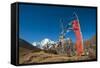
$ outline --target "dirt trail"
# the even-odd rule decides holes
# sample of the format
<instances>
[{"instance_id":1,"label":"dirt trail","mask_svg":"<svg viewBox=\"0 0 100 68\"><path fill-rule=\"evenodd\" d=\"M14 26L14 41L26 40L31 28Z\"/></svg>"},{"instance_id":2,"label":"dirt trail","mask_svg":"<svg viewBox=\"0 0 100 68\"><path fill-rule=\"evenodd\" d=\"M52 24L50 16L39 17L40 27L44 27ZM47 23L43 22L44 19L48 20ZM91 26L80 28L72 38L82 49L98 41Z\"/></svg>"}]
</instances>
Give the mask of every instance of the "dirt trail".
<instances>
[{"instance_id":1,"label":"dirt trail","mask_svg":"<svg viewBox=\"0 0 100 68\"><path fill-rule=\"evenodd\" d=\"M85 60L89 60L88 56L76 57L78 56L69 57L66 55L58 55L54 54L46 53L42 51L38 52L35 52L31 53L33 52L20 56L20 59L19 63L22 64L35 63L39 63L52 62L66 62L64 61L68 62L66 61L72 61Z\"/></svg>"}]
</instances>

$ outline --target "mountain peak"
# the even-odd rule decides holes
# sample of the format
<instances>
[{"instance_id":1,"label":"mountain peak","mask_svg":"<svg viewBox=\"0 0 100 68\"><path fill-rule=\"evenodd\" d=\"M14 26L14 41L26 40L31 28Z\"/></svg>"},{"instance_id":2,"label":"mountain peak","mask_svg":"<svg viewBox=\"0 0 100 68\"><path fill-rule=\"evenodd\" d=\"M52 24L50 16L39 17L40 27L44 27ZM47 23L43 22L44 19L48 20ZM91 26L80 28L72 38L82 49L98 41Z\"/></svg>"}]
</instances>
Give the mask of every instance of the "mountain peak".
<instances>
[{"instance_id":1,"label":"mountain peak","mask_svg":"<svg viewBox=\"0 0 100 68\"><path fill-rule=\"evenodd\" d=\"M55 42L47 38L44 38L42 41L38 42L33 42L33 44L32 42L33 46L37 46L37 47L41 48L46 45L49 44L55 44Z\"/></svg>"}]
</instances>

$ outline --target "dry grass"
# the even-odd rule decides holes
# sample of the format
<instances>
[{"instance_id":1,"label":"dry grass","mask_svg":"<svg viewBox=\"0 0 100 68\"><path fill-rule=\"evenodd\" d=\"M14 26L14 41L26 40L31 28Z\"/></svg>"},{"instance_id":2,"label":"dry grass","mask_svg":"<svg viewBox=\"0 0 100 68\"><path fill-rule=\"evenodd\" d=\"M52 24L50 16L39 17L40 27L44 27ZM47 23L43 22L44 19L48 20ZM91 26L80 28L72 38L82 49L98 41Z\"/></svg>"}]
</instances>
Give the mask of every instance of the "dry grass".
<instances>
[{"instance_id":1,"label":"dry grass","mask_svg":"<svg viewBox=\"0 0 100 68\"><path fill-rule=\"evenodd\" d=\"M46 51L42 51L34 52L34 51L23 48L20 48L19 59L19 64L24 64L35 63L39 63L52 62L63 62L67 61L65 62L70 61L74 61L85 60L89 60L91 59L87 56L83 56L79 57L77 56L69 57L66 55L61 55L49 53L44 52Z\"/></svg>"}]
</instances>

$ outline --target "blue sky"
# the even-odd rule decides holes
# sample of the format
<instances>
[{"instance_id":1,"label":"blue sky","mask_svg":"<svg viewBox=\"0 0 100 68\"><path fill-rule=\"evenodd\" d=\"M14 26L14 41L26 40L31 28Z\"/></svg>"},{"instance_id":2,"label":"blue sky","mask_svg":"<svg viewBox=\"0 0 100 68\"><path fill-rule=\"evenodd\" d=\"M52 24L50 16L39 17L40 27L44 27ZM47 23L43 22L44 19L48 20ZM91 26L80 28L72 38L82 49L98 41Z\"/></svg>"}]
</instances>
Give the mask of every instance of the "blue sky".
<instances>
[{"instance_id":1,"label":"blue sky","mask_svg":"<svg viewBox=\"0 0 100 68\"><path fill-rule=\"evenodd\" d=\"M63 19L63 22L65 25L69 23L67 22L70 21L72 17L74 11L75 12L76 12L79 18L81 29L83 37L83 41L84 40L91 38L94 35L96 35L96 9L94 8L89 8L73 7L62 7L52 6L48 6L32 5L20 4L19 7L19 37L29 42L30 43L34 42L35 41L40 41L44 39L44 38L48 38L52 40L57 41L59 37L61 31L60 20L61 19ZM66 33L66 38L70 37L74 43L75 41L75 35L73 31L72 31L68 33Z\"/></svg>"}]
</instances>

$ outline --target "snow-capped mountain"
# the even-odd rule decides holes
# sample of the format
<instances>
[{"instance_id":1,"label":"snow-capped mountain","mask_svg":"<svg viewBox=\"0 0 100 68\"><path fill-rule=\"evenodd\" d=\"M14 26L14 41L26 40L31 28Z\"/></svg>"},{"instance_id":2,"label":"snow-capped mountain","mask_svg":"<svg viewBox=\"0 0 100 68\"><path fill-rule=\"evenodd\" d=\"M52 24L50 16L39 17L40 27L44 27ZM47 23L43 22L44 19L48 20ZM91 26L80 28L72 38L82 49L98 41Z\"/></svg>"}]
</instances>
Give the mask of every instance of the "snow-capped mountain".
<instances>
[{"instance_id":1,"label":"snow-capped mountain","mask_svg":"<svg viewBox=\"0 0 100 68\"><path fill-rule=\"evenodd\" d=\"M37 46L37 42L33 42L32 45Z\"/></svg>"},{"instance_id":2,"label":"snow-capped mountain","mask_svg":"<svg viewBox=\"0 0 100 68\"><path fill-rule=\"evenodd\" d=\"M33 42L32 45L37 47L40 48L41 48L41 43L39 42Z\"/></svg>"},{"instance_id":3,"label":"snow-capped mountain","mask_svg":"<svg viewBox=\"0 0 100 68\"><path fill-rule=\"evenodd\" d=\"M39 48L43 49L44 46L48 44L50 48L52 45L53 44L57 43L47 38L44 39L42 41L38 42L33 42L32 44L33 46L37 46Z\"/></svg>"},{"instance_id":4,"label":"snow-capped mountain","mask_svg":"<svg viewBox=\"0 0 100 68\"><path fill-rule=\"evenodd\" d=\"M54 44L55 42L47 38L45 38L45 39L41 41L41 45L43 46L47 44Z\"/></svg>"}]
</instances>

